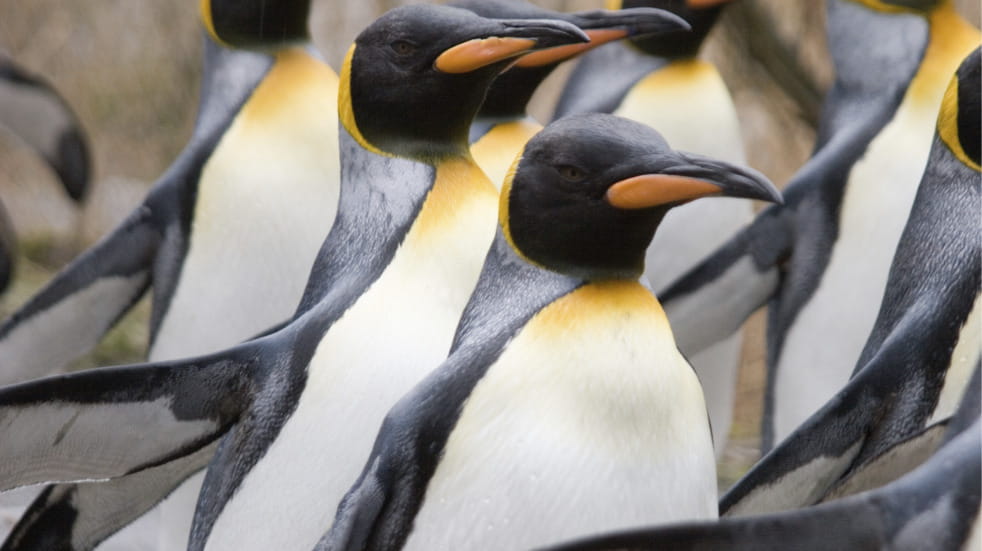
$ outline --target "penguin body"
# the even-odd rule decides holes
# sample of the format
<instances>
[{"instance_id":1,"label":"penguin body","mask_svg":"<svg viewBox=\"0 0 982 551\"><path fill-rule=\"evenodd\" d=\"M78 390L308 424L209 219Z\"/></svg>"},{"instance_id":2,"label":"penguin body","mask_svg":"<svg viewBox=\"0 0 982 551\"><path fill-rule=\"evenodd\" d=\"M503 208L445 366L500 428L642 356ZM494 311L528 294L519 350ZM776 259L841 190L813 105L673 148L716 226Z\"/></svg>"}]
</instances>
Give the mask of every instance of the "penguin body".
<instances>
[{"instance_id":1,"label":"penguin body","mask_svg":"<svg viewBox=\"0 0 982 551\"><path fill-rule=\"evenodd\" d=\"M24 434L16 420L7 433L32 440L19 446L18 456L31 463L41 454L47 467L25 469L21 459L8 461L0 478L4 487L51 479L116 478L150 465L162 468L188 460L201 450L218 445L199 498L188 549L301 549L313 547L369 452L370 439L391 403L409 387L408 378L420 377L444 356L492 235L496 199L493 188L469 156L466 131L488 84L517 54L587 40L575 26L561 22L488 20L462 10L436 6L409 6L390 11L360 35L342 70L339 98L342 192L336 221L321 248L293 319L266 335L233 348L199 358L75 374L23 385L10 395L10 415L27 407L33 416L55 416L69 409L82 418L95 410L103 419L103 429L133 422L132 416L151 416L143 430L156 430L153 446L136 447L111 461L86 460L81 468L74 457L117 453L127 432L90 434L92 425L66 428L65 445L50 446ZM328 475L313 481L306 477L293 486L296 461L312 461L307 467ZM108 444L74 449L82 436ZM388 338L406 345L402 351L379 344ZM449 319L446 335L438 335L440 319ZM199 378L209 382L202 390L192 390Z\"/></svg>"},{"instance_id":2,"label":"penguin body","mask_svg":"<svg viewBox=\"0 0 982 551\"><path fill-rule=\"evenodd\" d=\"M569 117L544 129L529 142L502 190L498 233L458 328L449 358L390 410L361 477L342 503L333 527L317 549L461 548L474 549L530 548L596 529L716 516L715 464L707 415L698 380L676 347L668 323L655 297L639 282L646 245L665 212L683 197L691 199L712 193L774 200L779 195L762 177L711 159L673 152L656 132L639 124L607 115Z\"/></svg>"},{"instance_id":3,"label":"penguin body","mask_svg":"<svg viewBox=\"0 0 982 551\"><path fill-rule=\"evenodd\" d=\"M979 520L981 449L977 384L945 430L938 450L915 469L895 481L867 492L818 505L785 512L725 519L712 523L691 523L604 535L550 548L556 551L595 551L621 549L671 549L681 551L777 551L787 549L814 551L829 549L974 549L980 544Z\"/></svg>"},{"instance_id":4,"label":"penguin body","mask_svg":"<svg viewBox=\"0 0 982 551\"><path fill-rule=\"evenodd\" d=\"M75 202L81 202L85 197L90 181L90 157L88 139L83 128L69 105L48 82L30 73L0 51L0 127L24 142L42 157L55 173L68 196ZM8 286L13 276L16 239L6 213L0 204L0 293Z\"/></svg>"},{"instance_id":5,"label":"penguin body","mask_svg":"<svg viewBox=\"0 0 982 551\"><path fill-rule=\"evenodd\" d=\"M754 309L768 302L768 384L762 433L764 450L771 448L840 389L854 369L879 310L893 254L908 216L929 151L934 122L949 76L969 50L978 44L978 32L958 17L949 1L936 6L877 8L863 2L836 0L828 2L829 42L838 77L824 105L816 152L786 188L786 205L766 210L747 228L663 294L666 309L681 335L704 339L702 344L688 343L695 350L737 328ZM727 308L715 309L711 323L702 323L707 302L692 291L715 288L728 297Z\"/></svg>"},{"instance_id":6,"label":"penguin body","mask_svg":"<svg viewBox=\"0 0 982 551\"><path fill-rule=\"evenodd\" d=\"M673 33L604 46L584 56L564 88L555 112L554 119L574 113L605 112L635 120L658 130L674 148L714 157L731 163L746 164L736 111L726 85L713 65L697 57L699 46L712 27L722 6L703 8L683 7L681 2L627 1L613 3L623 7L647 6L668 8L685 18L692 26L691 34ZM650 268L645 277L657 295L752 220L752 205L734 205L722 199L709 198L673 210L666 218L651 244L646 264ZM741 333L735 332L707 349L694 350L687 348L688 337L677 330L680 346L700 376L709 405L717 453L722 453L729 433L735 396L736 379L742 342Z\"/></svg>"},{"instance_id":7,"label":"penguin body","mask_svg":"<svg viewBox=\"0 0 982 551\"><path fill-rule=\"evenodd\" d=\"M241 18L237 42L213 32L205 42L205 68L198 117L192 139L143 202L117 230L62 271L57 278L2 326L0 376L9 381L52 372L93 344L151 284L154 295L149 359L156 361L205 353L242 341L289 317L303 292L305 278L336 213L339 173L337 146L337 75L305 44L306 2L281 2L280 7L302 8L301 34L275 32L297 22L266 26L275 37L246 39L248 18ZM14 529L9 541L25 545L54 533L69 509L75 516L57 536L70 539L70 549L90 548L162 500L183 480L206 465L212 454L201 452L178 466L171 464L101 485L63 485L46 490ZM164 549L185 548L198 487L190 485L190 504L154 510L139 521L146 525L123 532L104 544L104 549L158 546L137 540L164 516L158 545ZM225 7L218 1L206 4L203 18L248 7L247 2ZM75 339L56 338L57 346L39 342L53 334L73 335ZM261 43L267 48L261 53L231 47Z\"/></svg>"},{"instance_id":8,"label":"penguin body","mask_svg":"<svg viewBox=\"0 0 982 551\"><path fill-rule=\"evenodd\" d=\"M892 264L890 276L876 322L850 380L838 394L736 484L724 498L720 510L736 515L789 509L864 490L878 481L892 480L918 463L917 458L934 452L939 432L961 402L979 396L967 383L980 360L980 287L982 283L982 246L979 242L980 177L978 160L981 156L978 120L982 59L977 48L964 62L946 91L930 158Z\"/></svg>"}]
</instances>

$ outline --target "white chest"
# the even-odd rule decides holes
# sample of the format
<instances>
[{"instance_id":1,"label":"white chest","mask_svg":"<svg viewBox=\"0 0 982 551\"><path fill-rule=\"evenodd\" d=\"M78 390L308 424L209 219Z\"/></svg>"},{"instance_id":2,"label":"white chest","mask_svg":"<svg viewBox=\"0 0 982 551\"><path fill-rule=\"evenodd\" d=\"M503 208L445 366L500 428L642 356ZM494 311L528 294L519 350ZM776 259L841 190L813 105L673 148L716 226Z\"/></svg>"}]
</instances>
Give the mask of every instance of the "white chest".
<instances>
[{"instance_id":1,"label":"white chest","mask_svg":"<svg viewBox=\"0 0 982 551\"><path fill-rule=\"evenodd\" d=\"M675 349L666 325L616 308L608 316L572 323L562 330L540 314L516 336L474 389L448 441L408 540L406 549L525 549L607 530L685 519L716 517L716 486L714 458L704 402L694 373Z\"/></svg>"},{"instance_id":2,"label":"white chest","mask_svg":"<svg viewBox=\"0 0 982 551\"><path fill-rule=\"evenodd\" d=\"M317 72L272 99L265 97L281 88L280 80L298 78L284 71L301 69L290 65L318 63L309 58L281 60L237 117L202 170L191 231L189 247L172 301L160 327L150 358L156 360L200 354L239 342L288 317L297 306L316 253L334 221L338 202L339 174L336 101L337 79L326 66L306 67Z\"/></svg>"},{"instance_id":3,"label":"white chest","mask_svg":"<svg viewBox=\"0 0 982 551\"><path fill-rule=\"evenodd\" d=\"M309 366L307 383L295 410L268 451L247 477L216 523L208 543L208 550L310 549L329 528L341 498L354 483L370 453L378 430L390 407L428 372L438 366L448 354L455 327L477 278L494 229L494 202L490 192L486 200L460 204L454 212L455 231L429 232L425 238L408 237L384 273L323 337ZM262 532L249 529L261 525Z\"/></svg>"},{"instance_id":4,"label":"white chest","mask_svg":"<svg viewBox=\"0 0 982 551\"><path fill-rule=\"evenodd\" d=\"M823 404L848 380L876 319L883 296L894 253L907 219L929 154L939 98L932 109L928 102L905 101L892 120L869 146L866 153L851 171L841 206L838 237L818 288L787 333L777 372L775 430L776 442L783 438Z\"/></svg>"}]
</instances>

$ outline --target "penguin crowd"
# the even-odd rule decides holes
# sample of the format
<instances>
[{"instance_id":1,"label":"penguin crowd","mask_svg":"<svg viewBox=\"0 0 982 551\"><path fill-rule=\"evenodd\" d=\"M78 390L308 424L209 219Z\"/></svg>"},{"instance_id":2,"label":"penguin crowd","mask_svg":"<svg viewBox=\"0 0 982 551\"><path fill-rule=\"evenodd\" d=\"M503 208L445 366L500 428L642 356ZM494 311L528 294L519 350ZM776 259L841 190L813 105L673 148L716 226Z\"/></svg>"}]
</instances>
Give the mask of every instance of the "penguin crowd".
<instances>
[{"instance_id":1,"label":"penguin crowd","mask_svg":"<svg viewBox=\"0 0 982 551\"><path fill-rule=\"evenodd\" d=\"M616 0L586 11L562 13L522 0L454 0L393 7L360 31L335 69L314 46L309 29L312 0L199 0L204 65L196 121L186 145L121 224L66 266L0 324L0 491L29 495L27 506L0 506L17 520L0 531L0 551L646 550L978 549L982 543L982 34L947 0L825 0L827 45L836 75L822 105L814 151L782 191L747 163L737 108L718 69L699 52L722 13L750 0ZM0 122L41 154L76 201L85 195L91 172L86 134L68 104L52 87L0 55ZM767 307L767 378L763 399L762 458L720 496L716 469L733 420L745 319ZM152 299L146 363L65 372L147 293ZM528 114L531 98L558 65L576 59L548 122ZM14 240L0 209L0 291L11 276Z\"/></svg>"}]
</instances>

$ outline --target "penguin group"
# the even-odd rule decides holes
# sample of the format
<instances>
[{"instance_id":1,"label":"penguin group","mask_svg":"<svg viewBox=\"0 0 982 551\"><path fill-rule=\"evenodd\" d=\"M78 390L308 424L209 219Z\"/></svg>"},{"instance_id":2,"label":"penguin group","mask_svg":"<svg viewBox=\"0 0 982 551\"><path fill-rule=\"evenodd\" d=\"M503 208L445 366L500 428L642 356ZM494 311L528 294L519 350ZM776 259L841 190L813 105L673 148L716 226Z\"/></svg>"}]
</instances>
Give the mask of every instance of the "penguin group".
<instances>
[{"instance_id":1,"label":"penguin group","mask_svg":"<svg viewBox=\"0 0 982 551\"><path fill-rule=\"evenodd\" d=\"M391 8L360 31L335 71L312 43L311 0L200 0L203 70L196 122L187 144L123 223L65 267L0 325L0 491L34 492L0 547L4 551L530 549L969 549L982 543L982 440L979 433L982 371L982 168L982 35L946 0L826 0L829 53L837 73L822 108L814 152L782 191L747 163L735 104L719 69L699 53L715 24L746 0L626 0L566 14L521 0L456 0ZM50 162L73 197L83 195L89 169L78 120L50 87L0 66L0 115ZM720 497L716 469L733 422L744 320L764 305L768 316L762 459ZM72 360L87 351L148 291L152 298L146 363L64 372ZM544 125L528 113L532 96L559 64L581 57L558 94L553 121ZM771 204L758 215L749 199Z\"/></svg>"}]
</instances>

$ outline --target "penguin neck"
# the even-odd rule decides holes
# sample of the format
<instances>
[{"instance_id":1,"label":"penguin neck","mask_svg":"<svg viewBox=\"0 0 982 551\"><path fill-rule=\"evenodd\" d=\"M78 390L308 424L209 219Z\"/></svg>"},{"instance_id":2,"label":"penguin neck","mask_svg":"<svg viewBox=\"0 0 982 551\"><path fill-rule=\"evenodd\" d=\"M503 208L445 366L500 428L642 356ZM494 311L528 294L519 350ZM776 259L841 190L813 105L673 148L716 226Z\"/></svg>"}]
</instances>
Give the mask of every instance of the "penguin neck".
<instances>
[{"instance_id":1,"label":"penguin neck","mask_svg":"<svg viewBox=\"0 0 982 551\"><path fill-rule=\"evenodd\" d=\"M487 119L508 120L513 121L522 119L527 116L527 106L538 87L559 64L553 63L536 67L513 67L500 74L492 83L477 115L476 120Z\"/></svg>"}]
</instances>

